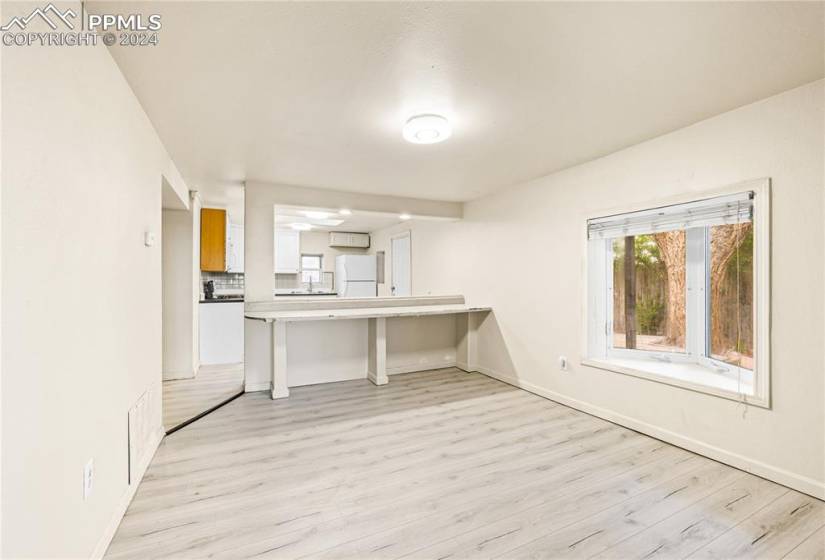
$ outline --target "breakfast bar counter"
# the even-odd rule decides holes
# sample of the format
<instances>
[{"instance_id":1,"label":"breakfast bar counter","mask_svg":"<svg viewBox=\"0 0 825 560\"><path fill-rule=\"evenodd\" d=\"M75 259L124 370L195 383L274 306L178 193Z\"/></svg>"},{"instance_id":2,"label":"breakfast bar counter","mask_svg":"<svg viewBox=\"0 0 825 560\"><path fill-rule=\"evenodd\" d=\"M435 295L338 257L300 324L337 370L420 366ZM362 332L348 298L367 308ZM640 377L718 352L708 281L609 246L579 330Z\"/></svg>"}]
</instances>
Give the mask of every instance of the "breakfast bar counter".
<instances>
[{"instance_id":1,"label":"breakfast bar counter","mask_svg":"<svg viewBox=\"0 0 825 560\"><path fill-rule=\"evenodd\" d=\"M288 302L263 302L246 304L245 319L262 321L271 325L272 355L271 395L273 399L288 397L287 330L289 324L297 322L366 319L368 323L367 366L367 378L376 385L383 385L389 382L387 371L387 335L386 322L388 318L457 315L456 366L466 371L474 371L477 330L479 323L492 308L465 305L464 296L423 296L418 297L356 298L329 300L292 299Z\"/></svg>"}]
</instances>

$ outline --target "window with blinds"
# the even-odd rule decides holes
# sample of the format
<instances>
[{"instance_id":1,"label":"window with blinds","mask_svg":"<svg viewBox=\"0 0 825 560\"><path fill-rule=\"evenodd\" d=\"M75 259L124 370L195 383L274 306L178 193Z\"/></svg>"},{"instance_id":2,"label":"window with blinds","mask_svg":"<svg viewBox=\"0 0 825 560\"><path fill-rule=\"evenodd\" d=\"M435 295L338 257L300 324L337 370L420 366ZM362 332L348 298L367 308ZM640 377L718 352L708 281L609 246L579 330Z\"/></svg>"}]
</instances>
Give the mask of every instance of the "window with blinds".
<instances>
[{"instance_id":1,"label":"window with blinds","mask_svg":"<svg viewBox=\"0 0 825 560\"><path fill-rule=\"evenodd\" d=\"M588 220L588 239L602 239L689 229L699 227L716 226L752 222L754 192L749 191L732 195L710 198L688 203L666 206L659 208Z\"/></svg>"},{"instance_id":2,"label":"window with blinds","mask_svg":"<svg viewBox=\"0 0 825 560\"><path fill-rule=\"evenodd\" d=\"M588 259L588 356L627 370L640 369L647 376L677 377L682 383L709 387L736 398L762 398L755 376L758 345L757 328L757 240L755 228L757 190L744 191L625 213L592 218L587 221Z\"/></svg>"}]
</instances>

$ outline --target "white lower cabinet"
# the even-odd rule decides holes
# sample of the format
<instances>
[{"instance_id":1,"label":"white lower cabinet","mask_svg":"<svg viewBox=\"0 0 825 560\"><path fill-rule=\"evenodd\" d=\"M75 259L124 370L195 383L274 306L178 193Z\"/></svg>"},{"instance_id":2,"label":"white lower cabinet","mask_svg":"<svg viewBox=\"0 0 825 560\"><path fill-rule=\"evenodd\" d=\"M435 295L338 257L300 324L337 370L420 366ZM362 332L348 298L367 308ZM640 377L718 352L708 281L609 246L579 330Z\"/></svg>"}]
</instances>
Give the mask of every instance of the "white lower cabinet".
<instances>
[{"instance_id":1,"label":"white lower cabinet","mask_svg":"<svg viewBox=\"0 0 825 560\"><path fill-rule=\"evenodd\" d=\"M244 333L243 302L218 302L199 304L199 352L201 365L230 364L242 363L244 359Z\"/></svg>"}]
</instances>

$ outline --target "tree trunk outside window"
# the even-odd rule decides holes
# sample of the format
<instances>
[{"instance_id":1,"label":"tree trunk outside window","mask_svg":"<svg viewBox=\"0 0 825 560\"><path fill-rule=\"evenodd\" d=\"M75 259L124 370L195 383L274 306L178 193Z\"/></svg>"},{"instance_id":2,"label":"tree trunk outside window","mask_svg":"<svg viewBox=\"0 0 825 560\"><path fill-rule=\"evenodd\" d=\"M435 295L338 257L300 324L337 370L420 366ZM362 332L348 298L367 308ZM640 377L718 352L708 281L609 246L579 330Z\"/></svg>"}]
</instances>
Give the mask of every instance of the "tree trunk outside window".
<instances>
[{"instance_id":1,"label":"tree trunk outside window","mask_svg":"<svg viewBox=\"0 0 825 560\"><path fill-rule=\"evenodd\" d=\"M680 346L684 345L685 327L685 273L686 263L685 232L684 230L653 234L659 249L667 272L667 299L665 325L665 337L668 343ZM726 277L729 262L750 231L752 223L744 223L723 227L714 228L710 243L711 255L710 269L711 323L711 338L713 347L720 348L731 342L725 339L723 328L722 306L712 304L720 300Z\"/></svg>"},{"instance_id":2,"label":"tree trunk outside window","mask_svg":"<svg viewBox=\"0 0 825 560\"><path fill-rule=\"evenodd\" d=\"M735 346L736 340L728 340L723 328L724 323L722 306L712 304L722 301L722 293L729 268L728 264L750 231L752 226L751 222L713 228L710 242L711 248L710 279L711 303L711 334L712 348L724 348L731 345ZM735 350L741 351L740 347Z\"/></svg>"},{"instance_id":3,"label":"tree trunk outside window","mask_svg":"<svg viewBox=\"0 0 825 560\"><path fill-rule=\"evenodd\" d=\"M668 344L683 347L684 343L686 322L685 289L686 248L685 243L685 230L654 233L654 238L659 248L661 256L666 268L667 280L667 288L665 312L665 339Z\"/></svg>"}]
</instances>

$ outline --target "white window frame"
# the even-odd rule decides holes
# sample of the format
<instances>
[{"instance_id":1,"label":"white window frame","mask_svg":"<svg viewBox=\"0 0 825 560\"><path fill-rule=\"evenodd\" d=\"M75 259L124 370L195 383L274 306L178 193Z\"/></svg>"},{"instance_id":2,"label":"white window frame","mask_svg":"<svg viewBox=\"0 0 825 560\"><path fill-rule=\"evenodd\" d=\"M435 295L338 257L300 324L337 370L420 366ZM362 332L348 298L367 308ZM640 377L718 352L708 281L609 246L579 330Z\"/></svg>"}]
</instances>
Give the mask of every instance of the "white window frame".
<instances>
[{"instance_id":1,"label":"white window frame","mask_svg":"<svg viewBox=\"0 0 825 560\"><path fill-rule=\"evenodd\" d=\"M304 280L304 274L303 257L317 257L319 260L319 269L312 268L306 269L307 272L311 272L318 271L318 275L319 279L317 284L323 284L323 255L314 253L301 253L300 255L299 268L300 278L302 284L307 284L308 282Z\"/></svg>"},{"instance_id":2,"label":"white window frame","mask_svg":"<svg viewBox=\"0 0 825 560\"><path fill-rule=\"evenodd\" d=\"M642 378L763 407L770 407L770 181L766 178L732 185L718 190L654 201L633 207L613 208L588 215L585 220L585 296L583 321L586 326L582 364L588 366ZM754 279L754 302L753 309L755 354L753 371L710 358L707 314L708 310L708 285L709 241L706 228L699 227L686 229L686 328L684 352L657 352L644 350L613 348L612 299L612 244L606 240L587 241L587 220L609 215L621 214L676 204L682 204L717 196L746 192L753 191ZM746 380L753 388L753 395L730 389L733 381ZM708 374L723 375L727 380Z\"/></svg>"}]
</instances>

